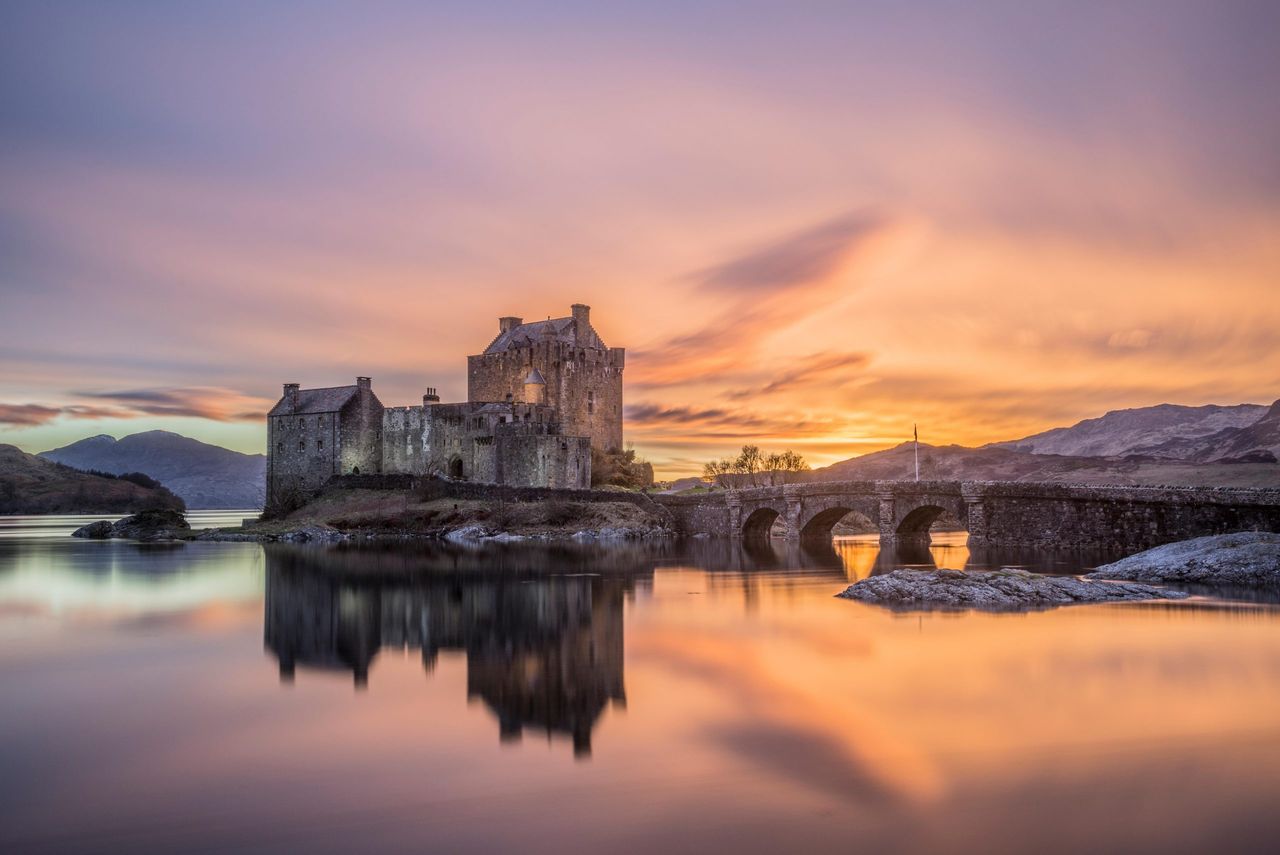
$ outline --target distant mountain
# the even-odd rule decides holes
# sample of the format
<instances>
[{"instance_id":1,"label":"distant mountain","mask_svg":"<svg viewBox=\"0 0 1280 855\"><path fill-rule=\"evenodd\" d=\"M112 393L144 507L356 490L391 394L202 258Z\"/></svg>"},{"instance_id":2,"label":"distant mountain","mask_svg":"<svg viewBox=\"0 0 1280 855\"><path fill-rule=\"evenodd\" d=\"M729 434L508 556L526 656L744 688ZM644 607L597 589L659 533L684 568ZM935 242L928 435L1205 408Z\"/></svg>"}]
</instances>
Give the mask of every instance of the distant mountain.
<instances>
[{"instance_id":1,"label":"distant mountain","mask_svg":"<svg viewBox=\"0 0 1280 855\"><path fill-rule=\"evenodd\" d=\"M40 457L75 467L113 473L142 472L159 481L183 499L189 508L198 509L258 508L262 506L265 490L266 459L264 455L247 455L170 432L157 430L134 434L118 439L105 435L94 436L61 448L40 453Z\"/></svg>"},{"instance_id":2,"label":"distant mountain","mask_svg":"<svg viewBox=\"0 0 1280 855\"><path fill-rule=\"evenodd\" d=\"M1203 436L1176 438L1134 448L1131 454L1203 462L1222 460L1262 460L1280 458L1280 401L1276 401L1259 420L1244 427L1234 428L1229 427Z\"/></svg>"},{"instance_id":3,"label":"distant mountain","mask_svg":"<svg viewBox=\"0 0 1280 855\"><path fill-rule=\"evenodd\" d=\"M0 514L96 513L123 514L153 508L183 509L183 502L166 488L149 486L124 479L84 472L24 452L12 445L0 445Z\"/></svg>"},{"instance_id":4,"label":"distant mountain","mask_svg":"<svg viewBox=\"0 0 1280 855\"><path fill-rule=\"evenodd\" d=\"M1070 427L1058 428L1017 440L995 443L988 447L1003 448L1021 452L1089 457L1112 457L1136 454L1168 458L1207 461L1221 457L1240 456L1255 448L1225 451L1255 441L1264 441L1265 437L1233 443L1232 432L1249 428L1268 415L1268 408L1260 405L1210 406L1193 407L1162 404L1151 407L1112 411L1098 418L1084 420ZM1272 444L1280 446L1280 440L1254 446L1270 450ZM1220 448L1225 452L1216 455L1214 450Z\"/></svg>"},{"instance_id":5,"label":"distant mountain","mask_svg":"<svg viewBox=\"0 0 1280 855\"><path fill-rule=\"evenodd\" d=\"M1232 463L1224 462L1203 463L1135 457L1089 457L1030 453L994 446L971 448L956 445L940 447L920 444L920 477L927 480L981 480L1087 484L1270 487L1280 486L1280 466L1274 459ZM908 480L914 477L914 449L910 441L891 449L868 454L815 470L809 476L815 480Z\"/></svg>"}]
</instances>

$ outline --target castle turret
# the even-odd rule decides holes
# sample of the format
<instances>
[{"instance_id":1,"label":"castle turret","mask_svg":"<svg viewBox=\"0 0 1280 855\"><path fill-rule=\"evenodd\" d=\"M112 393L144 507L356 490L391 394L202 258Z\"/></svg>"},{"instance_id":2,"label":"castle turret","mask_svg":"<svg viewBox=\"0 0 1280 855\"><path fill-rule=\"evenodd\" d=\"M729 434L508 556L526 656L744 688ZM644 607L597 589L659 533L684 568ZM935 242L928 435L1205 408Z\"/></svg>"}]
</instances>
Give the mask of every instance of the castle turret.
<instances>
[{"instance_id":1,"label":"castle turret","mask_svg":"<svg viewBox=\"0 0 1280 855\"><path fill-rule=\"evenodd\" d=\"M523 321L522 318L513 316L499 317L500 333L505 333L522 325Z\"/></svg>"},{"instance_id":2,"label":"castle turret","mask_svg":"<svg viewBox=\"0 0 1280 855\"><path fill-rule=\"evenodd\" d=\"M529 372L524 381L524 401L530 404L541 405L546 403L546 382L539 370L535 368Z\"/></svg>"}]
</instances>

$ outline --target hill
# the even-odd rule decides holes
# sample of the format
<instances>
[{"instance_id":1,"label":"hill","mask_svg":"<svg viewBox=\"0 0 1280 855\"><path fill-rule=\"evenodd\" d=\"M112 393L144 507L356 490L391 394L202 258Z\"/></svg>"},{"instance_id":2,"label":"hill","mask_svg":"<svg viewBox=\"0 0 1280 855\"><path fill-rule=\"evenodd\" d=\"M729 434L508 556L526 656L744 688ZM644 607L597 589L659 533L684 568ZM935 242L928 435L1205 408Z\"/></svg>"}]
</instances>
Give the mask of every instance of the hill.
<instances>
[{"instance_id":1,"label":"hill","mask_svg":"<svg viewBox=\"0 0 1280 855\"><path fill-rule=\"evenodd\" d=\"M105 435L94 436L60 448L40 453L40 457L78 468L112 473L141 472L159 481L183 499L191 509L262 507L265 490L266 459L264 455L247 455L170 432L157 430L134 434L118 439Z\"/></svg>"},{"instance_id":2,"label":"hill","mask_svg":"<svg viewBox=\"0 0 1280 855\"><path fill-rule=\"evenodd\" d=\"M1084 420L1070 427L1057 428L1017 440L995 443L988 446L1022 452L1083 457L1113 457L1137 454L1158 457L1204 461L1237 456L1259 449L1275 452L1280 446L1280 419L1276 408L1250 404L1227 406L1212 405L1196 407L1162 404L1151 407L1112 411L1098 418ZM1276 430L1266 436L1250 436L1247 431L1262 419L1277 418Z\"/></svg>"},{"instance_id":3,"label":"hill","mask_svg":"<svg viewBox=\"0 0 1280 855\"><path fill-rule=\"evenodd\" d=\"M156 508L184 509L181 499L163 487L149 487L129 480L80 471L24 452L12 445L0 445L0 514L92 513L121 514Z\"/></svg>"},{"instance_id":4,"label":"hill","mask_svg":"<svg viewBox=\"0 0 1280 855\"><path fill-rule=\"evenodd\" d=\"M920 475L921 479L1024 481L1085 484L1274 487L1280 484L1280 464L1273 462L1208 463L1132 456L1108 458L1028 453L995 446L971 448L956 445L940 447L920 444ZM914 477L914 456L912 444L908 442L894 448L857 457L811 472L813 480L910 479Z\"/></svg>"}]
</instances>

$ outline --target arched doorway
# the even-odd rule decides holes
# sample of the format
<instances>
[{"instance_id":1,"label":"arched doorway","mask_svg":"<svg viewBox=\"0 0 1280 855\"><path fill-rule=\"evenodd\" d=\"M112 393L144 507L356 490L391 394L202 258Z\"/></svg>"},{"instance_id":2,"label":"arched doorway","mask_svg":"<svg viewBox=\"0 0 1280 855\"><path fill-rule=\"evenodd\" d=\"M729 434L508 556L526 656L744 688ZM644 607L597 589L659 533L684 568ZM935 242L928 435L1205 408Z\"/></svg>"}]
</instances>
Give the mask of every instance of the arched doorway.
<instances>
[{"instance_id":1,"label":"arched doorway","mask_svg":"<svg viewBox=\"0 0 1280 855\"><path fill-rule=\"evenodd\" d=\"M460 479L463 477L463 463L460 457L455 456L449 461L448 468L448 473L451 478Z\"/></svg>"}]
</instances>

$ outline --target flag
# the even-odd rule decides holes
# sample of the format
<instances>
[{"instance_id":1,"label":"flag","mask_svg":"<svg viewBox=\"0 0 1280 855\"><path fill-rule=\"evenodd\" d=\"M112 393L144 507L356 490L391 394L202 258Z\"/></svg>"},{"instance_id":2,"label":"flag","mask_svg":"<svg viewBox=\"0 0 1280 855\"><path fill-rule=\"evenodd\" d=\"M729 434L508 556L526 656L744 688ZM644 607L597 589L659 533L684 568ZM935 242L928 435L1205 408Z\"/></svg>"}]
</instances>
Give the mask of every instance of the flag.
<instances>
[{"instance_id":1,"label":"flag","mask_svg":"<svg viewBox=\"0 0 1280 855\"><path fill-rule=\"evenodd\" d=\"M913 435L914 441L918 443L918 429L917 425L913 423Z\"/></svg>"}]
</instances>

